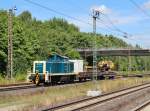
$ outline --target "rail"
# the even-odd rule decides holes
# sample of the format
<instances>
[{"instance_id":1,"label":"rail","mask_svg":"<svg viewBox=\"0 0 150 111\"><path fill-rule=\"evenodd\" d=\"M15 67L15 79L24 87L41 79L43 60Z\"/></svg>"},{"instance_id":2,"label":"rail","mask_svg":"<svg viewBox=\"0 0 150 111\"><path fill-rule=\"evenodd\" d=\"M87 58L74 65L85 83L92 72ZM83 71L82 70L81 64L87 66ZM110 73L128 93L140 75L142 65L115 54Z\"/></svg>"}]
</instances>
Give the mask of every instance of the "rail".
<instances>
[{"instance_id":1,"label":"rail","mask_svg":"<svg viewBox=\"0 0 150 111\"><path fill-rule=\"evenodd\" d=\"M140 105L131 111L141 111L146 107L149 105L150 105L150 100L148 101L147 101Z\"/></svg>"},{"instance_id":2,"label":"rail","mask_svg":"<svg viewBox=\"0 0 150 111\"><path fill-rule=\"evenodd\" d=\"M61 105L45 109L41 110L44 111L55 111L53 110L62 111L79 111L79 110L94 106L95 105L103 103L119 97L135 92L146 88L150 87L150 83L146 83L141 85L131 87L124 89L120 89L122 90L112 92L98 96L94 97L91 97L84 99L76 101Z\"/></svg>"}]
</instances>

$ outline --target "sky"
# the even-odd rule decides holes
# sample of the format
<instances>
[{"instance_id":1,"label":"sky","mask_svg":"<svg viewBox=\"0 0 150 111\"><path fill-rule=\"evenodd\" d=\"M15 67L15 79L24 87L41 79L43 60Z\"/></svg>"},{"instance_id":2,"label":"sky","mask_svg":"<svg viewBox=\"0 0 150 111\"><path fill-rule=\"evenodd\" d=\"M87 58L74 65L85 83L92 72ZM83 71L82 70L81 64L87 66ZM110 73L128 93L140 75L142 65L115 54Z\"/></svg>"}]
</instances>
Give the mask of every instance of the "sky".
<instances>
[{"instance_id":1,"label":"sky","mask_svg":"<svg viewBox=\"0 0 150 111\"><path fill-rule=\"evenodd\" d=\"M18 8L15 12L16 15L22 14L21 13L26 10L30 11L35 18L43 21L46 20L50 19L54 17L57 17L65 19L70 23L72 23L79 27L80 31L85 32L91 32L93 31L92 20L92 9L98 10L100 12L100 16L97 20L97 25L96 32L98 33L107 34L111 34L120 38L121 38L127 42L134 45L137 44L144 48L150 48L150 36L149 38L150 30L150 0L0 0L0 9L8 10L9 9L14 7L15 6ZM32 4L31 2L37 3L39 5ZM125 33L127 36L127 38L124 37Z\"/></svg>"}]
</instances>

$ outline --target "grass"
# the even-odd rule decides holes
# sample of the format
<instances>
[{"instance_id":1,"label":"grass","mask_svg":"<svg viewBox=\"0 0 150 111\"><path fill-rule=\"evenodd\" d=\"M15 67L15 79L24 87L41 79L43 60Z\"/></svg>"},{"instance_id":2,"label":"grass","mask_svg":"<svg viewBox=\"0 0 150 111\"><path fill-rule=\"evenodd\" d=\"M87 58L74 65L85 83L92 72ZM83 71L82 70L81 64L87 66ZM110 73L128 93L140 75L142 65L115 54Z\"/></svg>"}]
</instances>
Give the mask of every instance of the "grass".
<instances>
[{"instance_id":1,"label":"grass","mask_svg":"<svg viewBox=\"0 0 150 111\"><path fill-rule=\"evenodd\" d=\"M31 93L27 95L10 96L6 96L0 97L0 106L8 106L16 103L16 104L20 103L22 104L26 104L26 106L22 107L21 108L21 109L17 109L20 111L22 109L26 110L33 110L33 108L37 108L37 107L53 105L57 103L62 102L65 100L76 98L85 97L87 91L92 89L94 85L93 86L93 82L85 82L87 83L79 84L74 84L73 86L59 87L50 87L46 90L41 91L36 93ZM115 90L116 90L127 87L139 84L150 81L150 78L126 78L128 79L124 79L108 80L98 81L97 84L98 90L100 90L103 92L109 92Z\"/></svg>"},{"instance_id":2,"label":"grass","mask_svg":"<svg viewBox=\"0 0 150 111\"><path fill-rule=\"evenodd\" d=\"M136 70L138 71L117 71L118 74L128 75L135 74L150 74L150 71L140 71Z\"/></svg>"},{"instance_id":3,"label":"grass","mask_svg":"<svg viewBox=\"0 0 150 111\"><path fill-rule=\"evenodd\" d=\"M8 79L1 76L0 77L0 85L14 84L24 82L26 81L26 76L28 75L24 74L16 74L14 78L12 79Z\"/></svg>"}]
</instances>

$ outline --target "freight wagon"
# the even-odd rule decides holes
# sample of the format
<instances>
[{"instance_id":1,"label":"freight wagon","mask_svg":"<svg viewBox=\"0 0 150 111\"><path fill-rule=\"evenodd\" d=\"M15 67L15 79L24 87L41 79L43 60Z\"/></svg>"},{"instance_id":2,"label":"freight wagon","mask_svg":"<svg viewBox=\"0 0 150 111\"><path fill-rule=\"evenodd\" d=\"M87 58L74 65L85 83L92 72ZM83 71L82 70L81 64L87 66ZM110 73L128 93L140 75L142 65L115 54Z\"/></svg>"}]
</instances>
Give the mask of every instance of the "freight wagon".
<instances>
[{"instance_id":1,"label":"freight wagon","mask_svg":"<svg viewBox=\"0 0 150 111\"><path fill-rule=\"evenodd\" d=\"M33 72L29 74L28 79L37 85L39 85L41 83L47 84L49 83L53 84L60 82L71 82L77 79L79 72L83 72L83 60L69 60L69 58L67 57L56 54L54 54L50 56L47 61L34 61L33 66Z\"/></svg>"}]
</instances>

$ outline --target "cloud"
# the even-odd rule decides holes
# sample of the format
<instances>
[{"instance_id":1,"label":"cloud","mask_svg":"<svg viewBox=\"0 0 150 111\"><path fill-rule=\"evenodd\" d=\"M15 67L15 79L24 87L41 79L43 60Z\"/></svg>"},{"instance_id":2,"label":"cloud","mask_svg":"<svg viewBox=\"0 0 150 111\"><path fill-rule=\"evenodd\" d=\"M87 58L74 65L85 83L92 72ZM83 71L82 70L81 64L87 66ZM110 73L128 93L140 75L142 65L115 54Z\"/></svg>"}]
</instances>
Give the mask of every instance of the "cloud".
<instances>
[{"instance_id":1,"label":"cloud","mask_svg":"<svg viewBox=\"0 0 150 111\"><path fill-rule=\"evenodd\" d=\"M143 8L146 9L150 9L150 0L148 1L143 4Z\"/></svg>"},{"instance_id":2,"label":"cloud","mask_svg":"<svg viewBox=\"0 0 150 111\"><path fill-rule=\"evenodd\" d=\"M117 25L124 25L132 23L135 23L141 20L142 18L135 16L131 15L125 16L118 15L112 18L112 22Z\"/></svg>"},{"instance_id":3,"label":"cloud","mask_svg":"<svg viewBox=\"0 0 150 111\"><path fill-rule=\"evenodd\" d=\"M101 6L92 6L91 9L92 11L93 9L105 14L108 14L112 12L112 10L104 5L99 5Z\"/></svg>"},{"instance_id":4,"label":"cloud","mask_svg":"<svg viewBox=\"0 0 150 111\"><path fill-rule=\"evenodd\" d=\"M140 15L132 15L134 14L130 15L126 15L126 16L121 14L119 11L114 10L110 8L105 5L101 5L99 6L93 6L92 5L91 10L94 9L99 11L103 13L103 15L104 13L103 18L101 15L101 18L104 24L111 24L113 23L115 25L125 25L139 22L140 21L144 18L140 17L138 16ZM110 19L107 18L106 16L108 16L109 16ZM110 22L111 19L111 23ZM105 16L104 15L107 15Z\"/></svg>"},{"instance_id":5,"label":"cloud","mask_svg":"<svg viewBox=\"0 0 150 111\"><path fill-rule=\"evenodd\" d=\"M136 13L131 15L132 14L124 15L118 11L112 9L107 7L108 6L102 5L98 6L93 6L89 9L94 9L104 11L102 12L106 14L100 16L100 20L97 20L97 24L98 30L99 28L101 32L107 32L105 31L109 32L108 31L110 32L109 30L112 30L111 32L114 32L113 30L116 30L114 28L115 25L117 28L123 27L121 26L133 25L137 23L139 24L142 21L146 19L141 16L140 16L137 14ZM80 17L78 14L77 18L81 20L83 20L84 17L84 21L88 23L87 24L85 23L74 20L69 20L69 23L72 23L79 27L80 31L87 32L92 32L92 26L93 22L92 17L84 14L80 14ZM108 15L109 19L107 18ZM107 16L103 16L106 15L107 15ZM113 23L114 25L112 25ZM92 25L89 25L90 24Z\"/></svg>"}]
</instances>

